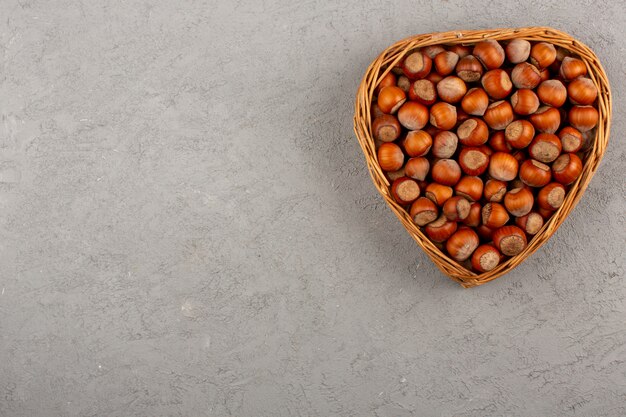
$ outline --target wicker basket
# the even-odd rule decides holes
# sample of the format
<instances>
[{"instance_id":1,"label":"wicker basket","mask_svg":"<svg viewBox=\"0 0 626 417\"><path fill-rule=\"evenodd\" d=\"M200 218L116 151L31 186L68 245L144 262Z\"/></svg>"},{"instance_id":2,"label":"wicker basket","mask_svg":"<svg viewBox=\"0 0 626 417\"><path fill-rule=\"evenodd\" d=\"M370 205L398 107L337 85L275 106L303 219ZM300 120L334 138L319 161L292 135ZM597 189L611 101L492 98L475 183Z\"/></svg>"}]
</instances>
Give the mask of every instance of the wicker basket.
<instances>
[{"instance_id":1,"label":"wicker basket","mask_svg":"<svg viewBox=\"0 0 626 417\"><path fill-rule=\"evenodd\" d=\"M606 149L610 128L610 120L612 108L609 83L604 70L597 57L591 49L566 33L547 27L531 27L527 28L482 30L478 31L455 31L417 35L400 41L383 51L368 67L357 93L355 106L354 127L355 133L364 153L370 174L376 187L387 203L419 246L425 251L442 272L465 287L471 287L480 285L499 277L513 269L543 245L559 227L580 199L597 168ZM414 223L404 208L397 204L390 194L389 183L379 165L371 129L370 109L375 88L382 77L408 53L420 47L437 44L472 44L485 39L504 41L514 38L520 38L532 41L546 41L571 51L582 59L587 64L589 76L597 87L599 119L594 141L587 151L582 174L572 186L563 204L529 243L525 250L518 255L507 260L490 272L477 274L467 269L450 258L433 244Z\"/></svg>"}]
</instances>

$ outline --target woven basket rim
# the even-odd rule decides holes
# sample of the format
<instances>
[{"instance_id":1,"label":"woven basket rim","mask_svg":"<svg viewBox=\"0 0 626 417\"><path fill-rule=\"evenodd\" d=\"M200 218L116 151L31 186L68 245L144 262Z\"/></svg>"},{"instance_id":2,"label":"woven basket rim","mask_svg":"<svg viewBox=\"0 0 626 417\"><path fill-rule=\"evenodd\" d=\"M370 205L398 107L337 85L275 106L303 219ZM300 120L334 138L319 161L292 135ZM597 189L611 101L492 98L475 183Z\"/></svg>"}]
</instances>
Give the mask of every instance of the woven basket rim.
<instances>
[{"instance_id":1,"label":"woven basket rim","mask_svg":"<svg viewBox=\"0 0 626 417\"><path fill-rule=\"evenodd\" d=\"M610 123L612 111L612 101L610 87L607 75L595 53L587 46L567 33L548 27L534 27L506 28L479 30L458 30L414 35L398 41L384 50L368 67L357 91L355 104L354 127L355 134L363 151L371 178L376 188L410 235L443 273L466 288L483 284L499 277L515 268L543 245L556 231L580 200L597 169L606 149L610 133ZM480 274L472 272L450 258L433 244L413 222L408 214L392 197L389 190L389 182L378 165L375 146L371 131L370 109L375 89L379 81L383 77L410 51L429 45L443 44L447 45L460 44L471 44L487 39L502 41L513 39L519 38L531 41L545 41L564 48L572 52L585 62L589 76L598 89L597 107L599 115L599 120L592 146L587 152L582 173L578 179L572 184L563 204L544 225L540 231L531 239L523 252L507 260L491 271Z\"/></svg>"}]
</instances>

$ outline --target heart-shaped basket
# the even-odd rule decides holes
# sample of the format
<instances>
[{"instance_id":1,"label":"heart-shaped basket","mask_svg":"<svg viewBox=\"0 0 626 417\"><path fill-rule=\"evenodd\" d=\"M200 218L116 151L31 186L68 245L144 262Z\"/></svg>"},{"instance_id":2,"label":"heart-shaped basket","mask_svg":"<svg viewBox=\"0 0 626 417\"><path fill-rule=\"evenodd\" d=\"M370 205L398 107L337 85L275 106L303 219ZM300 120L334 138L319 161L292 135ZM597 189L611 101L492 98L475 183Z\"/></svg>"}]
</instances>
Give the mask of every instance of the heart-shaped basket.
<instances>
[{"instance_id":1,"label":"heart-shaped basket","mask_svg":"<svg viewBox=\"0 0 626 417\"><path fill-rule=\"evenodd\" d=\"M581 198L597 168L606 149L610 130L610 121L612 109L610 87L606 74L597 57L591 49L566 33L547 27L530 27L525 28L443 32L418 35L399 41L382 52L369 66L359 87L356 97L354 123L354 130L365 156L368 168L374 184L386 202L418 244L441 270L445 274L465 287L471 287L483 284L499 277L513 269L543 245L559 227ZM472 44L487 39L505 41L519 37L530 41L545 41L564 48L579 56L586 64L589 76L598 89L597 107L599 114L599 120L593 142L587 149L582 173L572 185L562 205L531 240L523 252L507 260L489 272L477 274L469 270L450 258L432 243L414 223L408 213L392 198L389 182L378 164L376 148L372 134L370 112L374 91L380 80L406 55L416 49L430 45Z\"/></svg>"}]
</instances>

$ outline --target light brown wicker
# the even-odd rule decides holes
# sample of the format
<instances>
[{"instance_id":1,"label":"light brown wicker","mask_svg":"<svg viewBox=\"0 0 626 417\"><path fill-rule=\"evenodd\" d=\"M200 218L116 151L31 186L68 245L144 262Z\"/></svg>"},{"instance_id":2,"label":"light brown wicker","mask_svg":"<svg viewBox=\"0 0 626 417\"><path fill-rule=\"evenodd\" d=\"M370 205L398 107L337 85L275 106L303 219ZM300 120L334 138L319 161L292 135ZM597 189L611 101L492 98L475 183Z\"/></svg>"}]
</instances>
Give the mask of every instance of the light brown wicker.
<instances>
[{"instance_id":1,"label":"light brown wicker","mask_svg":"<svg viewBox=\"0 0 626 417\"><path fill-rule=\"evenodd\" d=\"M354 130L363 151L372 180L385 201L417 243L441 270L445 274L465 287L472 287L483 284L499 277L513 269L543 245L559 227L581 198L600 162L608 143L612 108L610 86L605 72L598 58L590 48L563 32L547 27L528 27L528 28L457 31L416 35L400 41L389 47L376 58L367 69L356 96L354 123ZM394 201L390 193L389 184L377 161L375 145L371 131L370 109L375 88L380 80L408 53L420 47L437 44L472 44L485 39L504 41L519 37L531 41L545 41L569 50L580 57L587 65L589 76L598 88L598 101L599 121L593 142L587 151L582 174L572 186L563 204L529 243L526 249L518 255L509 259L490 272L479 274L474 273L451 259L430 241L413 222L408 213Z\"/></svg>"}]
</instances>

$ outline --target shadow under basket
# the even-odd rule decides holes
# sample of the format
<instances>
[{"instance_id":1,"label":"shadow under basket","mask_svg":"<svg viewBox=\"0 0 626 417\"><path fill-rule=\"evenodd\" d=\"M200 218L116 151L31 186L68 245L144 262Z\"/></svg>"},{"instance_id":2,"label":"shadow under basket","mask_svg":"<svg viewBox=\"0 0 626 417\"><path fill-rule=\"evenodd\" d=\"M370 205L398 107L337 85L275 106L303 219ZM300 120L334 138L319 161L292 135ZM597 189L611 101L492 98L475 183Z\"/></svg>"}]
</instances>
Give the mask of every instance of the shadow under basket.
<instances>
[{"instance_id":1,"label":"shadow under basket","mask_svg":"<svg viewBox=\"0 0 626 417\"><path fill-rule=\"evenodd\" d=\"M543 245L560 226L579 201L598 167L607 146L610 129L610 121L612 109L610 87L606 74L597 57L591 49L566 33L547 27L529 27L524 28L442 32L418 35L399 41L385 50L370 64L358 89L355 106L354 130L364 154L373 183L386 202L416 242L427 254L442 272L465 287L474 287L495 279L512 270ZM481 274L472 272L449 257L433 244L413 221L408 213L392 198L389 182L378 164L376 149L372 133L370 111L375 89L381 79L405 56L416 49L431 45L473 44L486 39L505 41L518 38L534 42L545 41L570 51L584 61L587 67L589 77L597 87L598 93L597 106L599 117L596 133L586 151L582 173L572 185L562 205L529 242L523 252L505 261L492 270Z\"/></svg>"}]
</instances>

